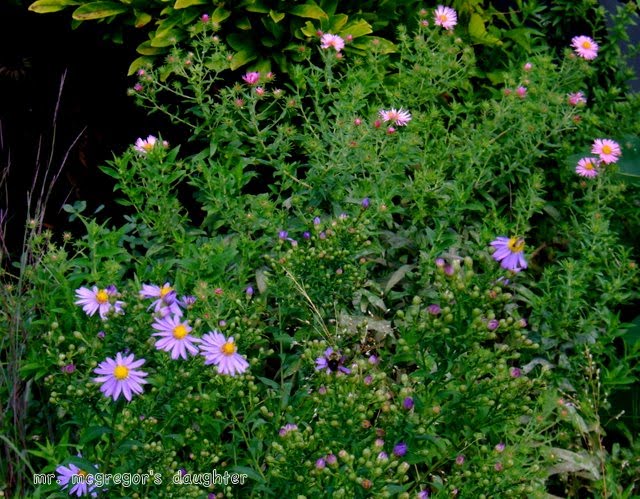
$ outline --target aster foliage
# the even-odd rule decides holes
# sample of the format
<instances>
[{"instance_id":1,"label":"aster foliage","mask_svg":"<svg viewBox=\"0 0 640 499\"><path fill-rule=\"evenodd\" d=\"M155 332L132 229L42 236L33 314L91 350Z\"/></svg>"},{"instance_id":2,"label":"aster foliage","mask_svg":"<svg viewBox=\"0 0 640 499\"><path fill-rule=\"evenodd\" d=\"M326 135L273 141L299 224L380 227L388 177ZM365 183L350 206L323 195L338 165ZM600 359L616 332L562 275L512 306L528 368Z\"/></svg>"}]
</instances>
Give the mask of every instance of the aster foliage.
<instances>
[{"instance_id":1,"label":"aster foliage","mask_svg":"<svg viewBox=\"0 0 640 499\"><path fill-rule=\"evenodd\" d=\"M129 208L125 221L100 221L80 204L65 207L85 237L57 237L44 231L33 239L28 321L24 323L30 337L18 373L31 384L34 423L25 445L39 468L57 471L61 484L33 485L27 496L53 494L156 497L508 497L591 494L605 497L637 492L638 450L613 396L636 381L638 348L629 338L628 309L639 301L636 189L623 174L636 154L637 119L638 102L591 86L606 44L601 36L568 34L556 53L542 43L526 54L519 43L505 46L511 55L488 69L483 50L462 35L456 10L441 4L398 27L394 54L379 38L364 46L342 29L348 21L339 17L309 34L314 54L301 51L288 76L257 67L241 73L227 71L238 50L235 38L225 40L208 15L196 17L188 41L173 46L164 62L139 68L131 93L146 110L162 113L191 138L188 145L173 139L173 129L143 132L101 169L116 180L118 201ZM148 473L147 481L74 485L71 476L96 473ZM211 470L247 475L242 483L176 482Z\"/></svg>"}]
</instances>

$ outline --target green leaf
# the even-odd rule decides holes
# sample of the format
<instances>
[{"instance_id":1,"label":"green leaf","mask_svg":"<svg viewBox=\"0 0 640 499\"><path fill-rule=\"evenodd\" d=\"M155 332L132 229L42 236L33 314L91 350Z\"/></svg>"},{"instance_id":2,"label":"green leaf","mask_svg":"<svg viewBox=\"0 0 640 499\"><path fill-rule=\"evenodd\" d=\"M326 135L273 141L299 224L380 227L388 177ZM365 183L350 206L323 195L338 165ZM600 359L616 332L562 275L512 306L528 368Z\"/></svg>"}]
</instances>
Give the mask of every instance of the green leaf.
<instances>
[{"instance_id":1,"label":"green leaf","mask_svg":"<svg viewBox=\"0 0 640 499\"><path fill-rule=\"evenodd\" d=\"M396 270L390 277L385 287L385 294L389 292L396 284L402 280L407 273L415 268L415 265L405 264Z\"/></svg>"},{"instance_id":2,"label":"green leaf","mask_svg":"<svg viewBox=\"0 0 640 499\"><path fill-rule=\"evenodd\" d=\"M150 14L143 12L137 12L136 10L135 15L135 20L134 25L137 29L138 28L142 27L149 23L152 19L152 17Z\"/></svg>"},{"instance_id":3,"label":"green leaf","mask_svg":"<svg viewBox=\"0 0 640 499\"><path fill-rule=\"evenodd\" d=\"M265 14L269 13L270 9L269 7L265 5L262 1L258 0L249 0L241 4L241 7L244 7L246 11L256 13L260 13Z\"/></svg>"},{"instance_id":4,"label":"green leaf","mask_svg":"<svg viewBox=\"0 0 640 499\"><path fill-rule=\"evenodd\" d=\"M256 55L255 52L247 50L241 50L235 54L230 62L230 67L233 71L237 69L256 59Z\"/></svg>"},{"instance_id":5,"label":"green leaf","mask_svg":"<svg viewBox=\"0 0 640 499\"><path fill-rule=\"evenodd\" d=\"M283 13L279 13L272 10L270 10L269 14L271 18L275 23L279 23L283 18L284 20L285 14Z\"/></svg>"},{"instance_id":6,"label":"green leaf","mask_svg":"<svg viewBox=\"0 0 640 499\"><path fill-rule=\"evenodd\" d=\"M246 16L239 19L235 22L235 26L239 29L245 31L251 30L251 24L249 19Z\"/></svg>"},{"instance_id":7,"label":"green leaf","mask_svg":"<svg viewBox=\"0 0 640 499\"><path fill-rule=\"evenodd\" d=\"M151 46L156 48L173 46L185 37L184 32L177 29L171 29L161 32L157 32L153 39L150 41Z\"/></svg>"},{"instance_id":8,"label":"green leaf","mask_svg":"<svg viewBox=\"0 0 640 499\"><path fill-rule=\"evenodd\" d=\"M83 433L79 442L83 445L93 441L99 438L105 434L112 433L112 430L110 428L103 426L94 426L86 429Z\"/></svg>"},{"instance_id":9,"label":"green leaf","mask_svg":"<svg viewBox=\"0 0 640 499\"><path fill-rule=\"evenodd\" d=\"M309 21L307 21L304 27L300 28L300 30L304 35L308 37L312 37L316 36L317 30L317 28ZM297 48L298 45L296 43L295 47Z\"/></svg>"},{"instance_id":10,"label":"green leaf","mask_svg":"<svg viewBox=\"0 0 640 499\"><path fill-rule=\"evenodd\" d=\"M334 33L340 33L342 28L344 27L348 20L348 16L344 14L337 14L330 19L329 32Z\"/></svg>"},{"instance_id":11,"label":"green leaf","mask_svg":"<svg viewBox=\"0 0 640 499\"><path fill-rule=\"evenodd\" d=\"M142 56L144 57L139 57L134 60L131 64L128 69L127 75L130 76L134 74L141 68L151 65L155 58L151 57L146 57ZM117 177L117 173L115 176Z\"/></svg>"},{"instance_id":12,"label":"green leaf","mask_svg":"<svg viewBox=\"0 0 640 499\"><path fill-rule=\"evenodd\" d=\"M195 5L200 5L208 3L206 0L176 0L175 4L174 5L174 9L179 10L177 9L182 9Z\"/></svg>"},{"instance_id":13,"label":"green leaf","mask_svg":"<svg viewBox=\"0 0 640 499\"><path fill-rule=\"evenodd\" d=\"M288 11L291 14L300 17L313 19L320 20L324 19L328 19L328 15L314 2L309 2L309 3L302 5L295 6Z\"/></svg>"},{"instance_id":14,"label":"green leaf","mask_svg":"<svg viewBox=\"0 0 640 499\"><path fill-rule=\"evenodd\" d=\"M210 18L211 21L215 23L220 23L227 19L231 14L231 12L221 7L217 7L213 13Z\"/></svg>"},{"instance_id":15,"label":"green leaf","mask_svg":"<svg viewBox=\"0 0 640 499\"><path fill-rule=\"evenodd\" d=\"M621 158L617 161L618 169L618 176L626 182L637 185L640 185L640 137L634 136L626 136L620 143L622 153Z\"/></svg>"},{"instance_id":16,"label":"green leaf","mask_svg":"<svg viewBox=\"0 0 640 499\"><path fill-rule=\"evenodd\" d=\"M240 474L246 474L250 480L261 483L264 483L264 479L261 475L251 468L243 466L235 466L228 471Z\"/></svg>"},{"instance_id":17,"label":"green leaf","mask_svg":"<svg viewBox=\"0 0 640 499\"><path fill-rule=\"evenodd\" d=\"M166 49L159 47L155 47L151 45L151 41L149 40L142 43L137 47L136 51L140 54L145 56L149 56L158 55L166 52Z\"/></svg>"},{"instance_id":18,"label":"green leaf","mask_svg":"<svg viewBox=\"0 0 640 499\"><path fill-rule=\"evenodd\" d=\"M130 8L119 3L103 1L99 1L83 5L74 11L72 15L72 18L79 21L93 20L105 18L117 15L128 11Z\"/></svg>"},{"instance_id":19,"label":"green leaf","mask_svg":"<svg viewBox=\"0 0 640 499\"><path fill-rule=\"evenodd\" d=\"M28 10L33 12L40 13L48 13L57 12L66 8L70 6L74 6L79 4L81 2L74 0L38 0L30 5L29 4Z\"/></svg>"},{"instance_id":20,"label":"green leaf","mask_svg":"<svg viewBox=\"0 0 640 499\"><path fill-rule=\"evenodd\" d=\"M373 31L371 25L363 19L352 21L346 24L338 34L343 38L350 34L354 39L370 34Z\"/></svg>"},{"instance_id":21,"label":"green leaf","mask_svg":"<svg viewBox=\"0 0 640 499\"><path fill-rule=\"evenodd\" d=\"M484 21L480 15L476 13L471 15L469 26L469 33L473 38L478 39L483 39L486 34L486 30Z\"/></svg>"}]
</instances>

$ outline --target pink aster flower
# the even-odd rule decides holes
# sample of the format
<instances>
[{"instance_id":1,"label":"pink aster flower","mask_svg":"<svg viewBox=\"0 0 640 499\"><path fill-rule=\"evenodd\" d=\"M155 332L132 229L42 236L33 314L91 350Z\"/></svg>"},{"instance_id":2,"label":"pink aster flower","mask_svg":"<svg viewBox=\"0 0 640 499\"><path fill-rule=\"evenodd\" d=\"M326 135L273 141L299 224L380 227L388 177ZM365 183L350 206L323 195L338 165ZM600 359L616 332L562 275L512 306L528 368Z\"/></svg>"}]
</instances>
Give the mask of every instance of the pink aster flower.
<instances>
[{"instance_id":1,"label":"pink aster flower","mask_svg":"<svg viewBox=\"0 0 640 499\"><path fill-rule=\"evenodd\" d=\"M379 115L384 122L390 122L397 126L404 126L412 119L411 114L407 111L401 108L397 110L393 108L388 111L386 110L380 110Z\"/></svg>"},{"instance_id":2,"label":"pink aster flower","mask_svg":"<svg viewBox=\"0 0 640 499\"><path fill-rule=\"evenodd\" d=\"M523 86L519 86L516 90L516 93L519 98L524 99L526 96L527 92L527 88Z\"/></svg>"},{"instance_id":3,"label":"pink aster flower","mask_svg":"<svg viewBox=\"0 0 640 499\"><path fill-rule=\"evenodd\" d=\"M321 38L321 48L323 49L334 48L336 52L340 52L345 46L345 41L339 36L328 33L324 33Z\"/></svg>"},{"instance_id":4,"label":"pink aster flower","mask_svg":"<svg viewBox=\"0 0 640 499\"><path fill-rule=\"evenodd\" d=\"M595 139L592 147L591 152L599 155L600 160L606 164L614 163L618 160L621 155L621 151L620 147L618 143L612 140L608 139Z\"/></svg>"},{"instance_id":5,"label":"pink aster flower","mask_svg":"<svg viewBox=\"0 0 640 499\"><path fill-rule=\"evenodd\" d=\"M527 268L527 263L524 258L523 254L525 245L523 238L515 237L510 238L501 236L489 244L496 248L496 251L492 255L495 260L501 262L501 267L516 272Z\"/></svg>"},{"instance_id":6,"label":"pink aster flower","mask_svg":"<svg viewBox=\"0 0 640 499\"><path fill-rule=\"evenodd\" d=\"M67 466L60 465L56 469L57 475L57 482L61 487L62 490L66 490L71 484L72 486L68 491L69 495L74 495L78 497L86 496L97 497L96 486L94 483L88 484L90 473L71 463ZM80 454L78 457L82 457Z\"/></svg>"},{"instance_id":7,"label":"pink aster flower","mask_svg":"<svg viewBox=\"0 0 640 499\"><path fill-rule=\"evenodd\" d=\"M452 30L457 23L457 15L455 10L449 7L439 5L435 11L434 15L435 19L435 24L442 27L447 30Z\"/></svg>"},{"instance_id":8,"label":"pink aster flower","mask_svg":"<svg viewBox=\"0 0 640 499\"><path fill-rule=\"evenodd\" d=\"M580 92L571 93L567 94L567 100L569 104L569 105L574 106L582 105L586 104L587 100L582 92L578 91Z\"/></svg>"},{"instance_id":9,"label":"pink aster flower","mask_svg":"<svg viewBox=\"0 0 640 499\"><path fill-rule=\"evenodd\" d=\"M134 356L132 353L125 358L122 353L117 353L115 359L109 358L99 364L94 372L100 376L93 379L94 382L103 383L99 390L107 397L112 397L115 402L122 393L129 402L132 398L132 394L140 394L144 391L141 385L148 383L144 379L148 373L136 369L145 363L144 359L134 361Z\"/></svg>"},{"instance_id":10,"label":"pink aster flower","mask_svg":"<svg viewBox=\"0 0 640 499\"><path fill-rule=\"evenodd\" d=\"M587 60L592 60L596 58L598 51L599 47L597 43L591 38L586 36L577 36L572 38L572 46L577 55Z\"/></svg>"},{"instance_id":11,"label":"pink aster flower","mask_svg":"<svg viewBox=\"0 0 640 499\"><path fill-rule=\"evenodd\" d=\"M110 286L104 289L100 289L96 286L94 286L90 289L83 286L75 291L76 296L78 299L74 304L82 306L83 310L87 315L92 316L97 312L103 320L107 318L107 315L113 307L110 301L110 297L114 296L117 292L114 286ZM118 305L117 313L123 313L121 308L122 302L116 302Z\"/></svg>"},{"instance_id":12,"label":"pink aster flower","mask_svg":"<svg viewBox=\"0 0 640 499\"><path fill-rule=\"evenodd\" d=\"M158 313L163 317L170 314L177 316L182 316L183 313L175 291L168 281L162 286L143 284L142 288L139 293L141 298L156 298L148 308L154 307L154 311Z\"/></svg>"},{"instance_id":13,"label":"pink aster flower","mask_svg":"<svg viewBox=\"0 0 640 499\"><path fill-rule=\"evenodd\" d=\"M260 78L260 73L258 72L248 72L241 78L249 85L254 85L258 83Z\"/></svg>"},{"instance_id":14,"label":"pink aster flower","mask_svg":"<svg viewBox=\"0 0 640 499\"><path fill-rule=\"evenodd\" d=\"M237 353L237 347L233 337L226 338L223 334L217 331L212 331L202 336L201 353L205 358L205 364L209 365L212 364L216 366L219 373L233 376L244 373L249 368L249 364L243 356Z\"/></svg>"},{"instance_id":15,"label":"pink aster flower","mask_svg":"<svg viewBox=\"0 0 640 499\"><path fill-rule=\"evenodd\" d=\"M187 351L192 355L198 354L198 348L195 344L201 341L189 334L192 330L187 321L181 322L180 316L173 315L156 319L151 327L159 332L153 333L152 336L157 336L161 338L155 343L155 347L159 350L163 350L171 353L171 358L175 360L179 357L187 360Z\"/></svg>"},{"instance_id":16,"label":"pink aster flower","mask_svg":"<svg viewBox=\"0 0 640 499\"><path fill-rule=\"evenodd\" d=\"M149 135L146 139L138 138L135 144L134 149L141 154L144 155L148 154L156 145L158 143L158 139L154 135ZM168 147L168 143L165 141L163 141L162 144L163 147Z\"/></svg>"},{"instance_id":17,"label":"pink aster flower","mask_svg":"<svg viewBox=\"0 0 640 499\"><path fill-rule=\"evenodd\" d=\"M586 157L579 160L576 169L576 173L581 176L591 178L595 177L599 174L599 170L598 166L599 160L596 158L590 157Z\"/></svg>"}]
</instances>

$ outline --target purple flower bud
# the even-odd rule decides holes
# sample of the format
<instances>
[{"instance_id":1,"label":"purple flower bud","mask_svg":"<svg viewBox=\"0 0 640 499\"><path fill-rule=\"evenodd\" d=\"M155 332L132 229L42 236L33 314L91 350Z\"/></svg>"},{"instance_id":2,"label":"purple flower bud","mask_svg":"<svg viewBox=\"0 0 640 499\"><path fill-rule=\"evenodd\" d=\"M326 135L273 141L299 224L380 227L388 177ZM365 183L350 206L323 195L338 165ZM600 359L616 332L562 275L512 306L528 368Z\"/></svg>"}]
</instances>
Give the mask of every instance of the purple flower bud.
<instances>
[{"instance_id":1,"label":"purple flower bud","mask_svg":"<svg viewBox=\"0 0 640 499\"><path fill-rule=\"evenodd\" d=\"M321 224L321 220L320 217L315 217L313 221L313 223L316 227L317 226Z\"/></svg>"},{"instance_id":2,"label":"purple flower bud","mask_svg":"<svg viewBox=\"0 0 640 499\"><path fill-rule=\"evenodd\" d=\"M340 214L338 218L341 220L345 220L349 217L348 216L347 214L343 212L343 213Z\"/></svg>"},{"instance_id":3,"label":"purple flower bud","mask_svg":"<svg viewBox=\"0 0 640 499\"><path fill-rule=\"evenodd\" d=\"M284 240L288 237L288 232L284 230L281 230L278 235L279 239Z\"/></svg>"},{"instance_id":4,"label":"purple flower bud","mask_svg":"<svg viewBox=\"0 0 640 499\"><path fill-rule=\"evenodd\" d=\"M325 238L326 240L326 233L324 232L320 232L319 237L319 238L324 240Z\"/></svg>"},{"instance_id":5,"label":"purple flower bud","mask_svg":"<svg viewBox=\"0 0 640 499\"><path fill-rule=\"evenodd\" d=\"M412 397L405 397L405 398L403 401L403 405L404 409L409 410L413 409L414 405L414 401Z\"/></svg>"},{"instance_id":6,"label":"purple flower bud","mask_svg":"<svg viewBox=\"0 0 640 499\"><path fill-rule=\"evenodd\" d=\"M402 442L400 442L394 446L393 453L396 457L401 457L405 455L407 451L407 447L406 443Z\"/></svg>"},{"instance_id":7,"label":"purple flower bud","mask_svg":"<svg viewBox=\"0 0 640 499\"><path fill-rule=\"evenodd\" d=\"M219 322L219 326L221 327L225 327L227 324L225 320L220 320Z\"/></svg>"},{"instance_id":8,"label":"purple flower bud","mask_svg":"<svg viewBox=\"0 0 640 499\"><path fill-rule=\"evenodd\" d=\"M322 395L326 394L327 390L326 387L322 386L318 389L318 393Z\"/></svg>"},{"instance_id":9,"label":"purple flower bud","mask_svg":"<svg viewBox=\"0 0 640 499\"><path fill-rule=\"evenodd\" d=\"M429 491L427 490L423 490L418 493L418 499L428 499L429 497Z\"/></svg>"},{"instance_id":10,"label":"purple flower bud","mask_svg":"<svg viewBox=\"0 0 640 499\"><path fill-rule=\"evenodd\" d=\"M326 464L326 462L324 458L320 458L316 461L315 465L316 469L321 470L325 468Z\"/></svg>"},{"instance_id":11,"label":"purple flower bud","mask_svg":"<svg viewBox=\"0 0 640 499\"><path fill-rule=\"evenodd\" d=\"M504 451L505 447L506 447L505 444L501 442L502 443L498 443L495 447L496 452L500 453Z\"/></svg>"},{"instance_id":12,"label":"purple flower bud","mask_svg":"<svg viewBox=\"0 0 640 499\"><path fill-rule=\"evenodd\" d=\"M381 461L385 461L388 460L388 454L385 452L383 451L378 454L377 459Z\"/></svg>"},{"instance_id":13,"label":"purple flower bud","mask_svg":"<svg viewBox=\"0 0 640 499\"><path fill-rule=\"evenodd\" d=\"M303 238L308 240L309 238L310 240L311 236L310 232L306 231L303 234Z\"/></svg>"},{"instance_id":14,"label":"purple flower bud","mask_svg":"<svg viewBox=\"0 0 640 499\"><path fill-rule=\"evenodd\" d=\"M465 461L465 456L463 455L458 455L455 461L457 465L463 465Z\"/></svg>"},{"instance_id":15,"label":"purple flower bud","mask_svg":"<svg viewBox=\"0 0 640 499\"><path fill-rule=\"evenodd\" d=\"M76 368L74 364L72 363L61 367L61 371L66 374L70 374L74 372L75 372Z\"/></svg>"},{"instance_id":16,"label":"purple flower bud","mask_svg":"<svg viewBox=\"0 0 640 499\"><path fill-rule=\"evenodd\" d=\"M454 274L454 267L448 264L444 266L444 271L446 275L451 276Z\"/></svg>"},{"instance_id":17,"label":"purple flower bud","mask_svg":"<svg viewBox=\"0 0 640 499\"><path fill-rule=\"evenodd\" d=\"M201 21L204 23L208 22L210 18L208 14L207 15L206 13L201 16Z\"/></svg>"},{"instance_id":18,"label":"purple flower bud","mask_svg":"<svg viewBox=\"0 0 640 499\"><path fill-rule=\"evenodd\" d=\"M521 371L519 368L515 367L513 367L512 369L511 367L510 375L514 378L519 378L521 375Z\"/></svg>"},{"instance_id":19,"label":"purple flower bud","mask_svg":"<svg viewBox=\"0 0 640 499\"><path fill-rule=\"evenodd\" d=\"M369 364L373 365L377 365L379 362L379 358L375 355L371 355L368 359Z\"/></svg>"},{"instance_id":20,"label":"purple flower bud","mask_svg":"<svg viewBox=\"0 0 640 499\"><path fill-rule=\"evenodd\" d=\"M184 468L180 468L179 471L181 476L185 476L187 474L187 470Z\"/></svg>"},{"instance_id":21,"label":"purple flower bud","mask_svg":"<svg viewBox=\"0 0 640 499\"><path fill-rule=\"evenodd\" d=\"M250 297L254 294L254 290L252 286L248 286L245 291L246 295L249 297Z\"/></svg>"},{"instance_id":22,"label":"purple flower bud","mask_svg":"<svg viewBox=\"0 0 640 499\"><path fill-rule=\"evenodd\" d=\"M502 471L503 467L502 463L500 462L496 462L494 466L494 469L498 472Z\"/></svg>"},{"instance_id":23,"label":"purple flower bud","mask_svg":"<svg viewBox=\"0 0 640 499\"><path fill-rule=\"evenodd\" d=\"M365 377L364 380L365 385L370 385L372 382L373 377L369 375Z\"/></svg>"},{"instance_id":24,"label":"purple flower bud","mask_svg":"<svg viewBox=\"0 0 640 499\"><path fill-rule=\"evenodd\" d=\"M495 319L493 319L489 321L487 325L487 328L492 331L498 328L499 326L499 321Z\"/></svg>"},{"instance_id":25,"label":"purple flower bud","mask_svg":"<svg viewBox=\"0 0 640 499\"><path fill-rule=\"evenodd\" d=\"M384 443L385 443L383 439L382 439L379 438L374 441L374 446L380 448L384 447Z\"/></svg>"},{"instance_id":26,"label":"purple flower bud","mask_svg":"<svg viewBox=\"0 0 640 499\"><path fill-rule=\"evenodd\" d=\"M326 457L326 462L327 464L332 465L336 464L337 460L337 457L333 454L328 454Z\"/></svg>"},{"instance_id":27,"label":"purple flower bud","mask_svg":"<svg viewBox=\"0 0 640 499\"><path fill-rule=\"evenodd\" d=\"M361 202L361 206L365 209L367 209L370 205L370 201L368 197L365 197Z\"/></svg>"},{"instance_id":28,"label":"purple flower bud","mask_svg":"<svg viewBox=\"0 0 640 499\"><path fill-rule=\"evenodd\" d=\"M110 285L105 288L105 290L108 295L112 296L117 294L117 289L115 285Z\"/></svg>"},{"instance_id":29,"label":"purple flower bud","mask_svg":"<svg viewBox=\"0 0 640 499\"><path fill-rule=\"evenodd\" d=\"M427 309L428 313L432 315L437 315L441 313L441 308L439 305L435 304L432 304L427 307Z\"/></svg>"},{"instance_id":30,"label":"purple flower bud","mask_svg":"<svg viewBox=\"0 0 640 499\"><path fill-rule=\"evenodd\" d=\"M105 335L105 332L104 331L100 331L97 333L97 337L100 339L104 339Z\"/></svg>"}]
</instances>

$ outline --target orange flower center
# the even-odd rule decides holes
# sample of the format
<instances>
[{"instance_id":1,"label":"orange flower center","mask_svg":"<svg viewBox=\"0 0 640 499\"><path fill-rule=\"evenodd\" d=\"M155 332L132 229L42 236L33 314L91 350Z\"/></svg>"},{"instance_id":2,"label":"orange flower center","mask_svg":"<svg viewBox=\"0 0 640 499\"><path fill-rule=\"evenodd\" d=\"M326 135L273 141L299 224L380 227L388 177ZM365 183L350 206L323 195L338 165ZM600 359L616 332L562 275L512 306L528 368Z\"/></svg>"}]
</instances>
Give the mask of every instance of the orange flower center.
<instances>
[{"instance_id":1,"label":"orange flower center","mask_svg":"<svg viewBox=\"0 0 640 499\"><path fill-rule=\"evenodd\" d=\"M591 43L589 41L585 40L582 44L582 47L586 49L590 49L591 47Z\"/></svg>"},{"instance_id":2,"label":"orange flower center","mask_svg":"<svg viewBox=\"0 0 640 499\"><path fill-rule=\"evenodd\" d=\"M509 250L513 253L518 253L523 251L525 246L524 239L522 238L512 237L507 244Z\"/></svg>"},{"instance_id":3,"label":"orange flower center","mask_svg":"<svg viewBox=\"0 0 640 499\"><path fill-rule=\"evenodd\" d=\"M176 339L181 340L189 333L184 325L180 324L173 329L173 337Z\"/></svg>"},{"instance_id":4,"label":"orange flower center","mask_svg":"<svg viewBox=\"0 0 640 499\"><path fill-rule=\"evenodd\" d=\"M605 154L610 154L612 153L612 149L610 145L606 144L602 146L602 152Z\"/></svg>"},{"instance_id":5,"label":"orange flower center","mask_svg":"<svg viewBox=\"0 0 640 499\"><path fill-rule=\"evenodd\" d=\"M129 374L129 370L126 366L119 365L114 369L113 373L114 377L118 380L123 380L127 378Z\"/></svg>"},{"instance_id":6,"label":"orange flower center","mask_svg":"<svg viewBox=\"0 0 640 499\"><path fill-rule=\"evenodd\" d=\"M106 291L107 290L101 289L96 294L96 300L99 304L103 304L108 302L108 295Z\"/></svg>"},{"instance_id":7,"label":"orange flower center","mask_svg":"<svg viewBox=\"0 0 640 499\"><path fill-rule=\"evenodd\" d=\"M233 341L229 341L225 343L220 347L220 351L225 355L228 356L233 355L236 351L236 347L234 342Z\"/></svg>"},{"instance_id":8,"label":"orange flower center","mask_svg":"<svg viewBox=\"0 0 640 499\"><path fill-rule=\"evenodd\" d=\"M593 170L595 168L593 163L589 161L584 163L584 168L587 170Z\"/></svg>"},{"instance_id":9,"label":"orange flower center","mask_svg":"<svg viewBox=\"0 0 640 499\"><path fill-rule=\"evenodd\" d=\"M439 20L444 23L445 22L447 22L448 18L446 14L443 14L439 15Z\"/></svg>"}]
</instances>

